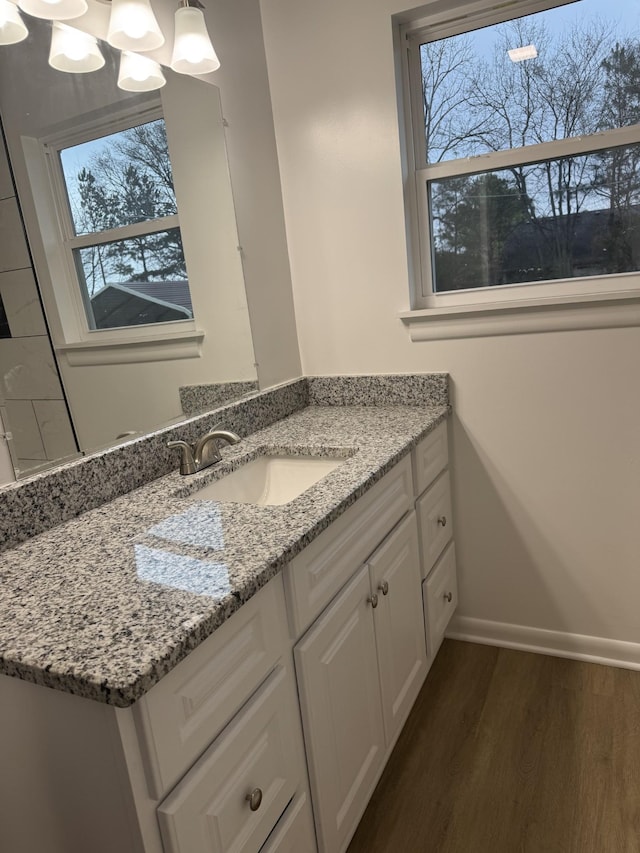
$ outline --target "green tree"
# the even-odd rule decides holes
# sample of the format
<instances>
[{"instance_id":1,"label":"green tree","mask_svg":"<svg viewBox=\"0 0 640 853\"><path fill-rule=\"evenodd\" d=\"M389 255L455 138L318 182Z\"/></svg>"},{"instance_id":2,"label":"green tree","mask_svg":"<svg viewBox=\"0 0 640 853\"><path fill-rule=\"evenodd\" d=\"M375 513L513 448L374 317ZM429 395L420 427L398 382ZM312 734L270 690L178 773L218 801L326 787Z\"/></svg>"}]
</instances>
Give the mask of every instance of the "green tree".
<instances>
[{"instance_id":1,"label":"green tree","mask_svg":"<svg viewBox=\"0 0 640 853\"><path fill-rule=\"evenodd\" d=\"M117 200L96 177L90 169L82 168L76 178L76 187L80 210L73 215L78 233L89 233L105 231L118 224L115 212ZM111 267L108 245L99 244L83 250L82 261L85 281L90 297L102 287L110 275Z\"/></svg>"},{"instance_id":2,"label":"green tree","mask_svg":"<svg viewBox=\"0 0 640 853\"><path fill-rule=\"evenodd\" d=\"M155 121L122 132L112 141L109 149L91 156L88 164L76 175L74 220L78 233L100 233L123 226L157 219L177 213L164 121ZM82 249L81 256L85 282L90 297L107 284L116 282L185 279L187 275L179 229L174 229L122 239Z\"/></svg>"},{"instance_id":3,"label":"green tree","mask_svg":"<svg viewBox=\"0 0 640 853\"><path fill-rule=\"evenodd\" d=\"M608 229L599 239L606 258L605 269L610 272L622 272L636 269L638 260L634 255L634 247L640 236L635 208L640 200L640 146L627 146L610 149L595 157L592 180L596 193L605 199L608 207ZM636 40L628 40L623 43L617 43L601 64L605 74L604 93L601 105L600 129L629 126L640 122L640 43Z\"/></svg>"},{"instance_id":4,"label":"green tree","mask_svg":"<svg viewBox=\"0 0 640 853\"><path fill-rule=\"evenodd\" d=\"M503 284L503 252L505 243L517 225L525 220L524 208L517 188L509 180L490 173L477 176L451 179L437 184L432 199L432 206L437 222L437 239L435 257L436 284L439 291Z\"/></svg>"}]
</instances>

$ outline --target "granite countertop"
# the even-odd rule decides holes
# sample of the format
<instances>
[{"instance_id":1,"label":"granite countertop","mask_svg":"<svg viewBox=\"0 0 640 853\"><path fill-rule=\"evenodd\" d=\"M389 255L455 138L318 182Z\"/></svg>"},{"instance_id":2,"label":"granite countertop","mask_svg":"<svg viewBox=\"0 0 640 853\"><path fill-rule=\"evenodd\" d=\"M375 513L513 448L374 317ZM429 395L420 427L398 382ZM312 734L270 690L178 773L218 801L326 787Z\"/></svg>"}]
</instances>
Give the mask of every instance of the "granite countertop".
<instances>
[{"instance_id":1,"label":"granite countertop","mask_svg":"<svg viewBox=\"0 0 640 853\"><path fill-rule=\"evenodd\" d=\"M1 555L0 672L122 708L134 703L261 588L297 554L449 414L448 406L379 406L309 407L224 449L221 463L187 479L174 472L29 540ZM289 504L270 507L189 499L184 495L259 454L280 452L344 457L344 463Z\"/></svg>"}]
</instances>

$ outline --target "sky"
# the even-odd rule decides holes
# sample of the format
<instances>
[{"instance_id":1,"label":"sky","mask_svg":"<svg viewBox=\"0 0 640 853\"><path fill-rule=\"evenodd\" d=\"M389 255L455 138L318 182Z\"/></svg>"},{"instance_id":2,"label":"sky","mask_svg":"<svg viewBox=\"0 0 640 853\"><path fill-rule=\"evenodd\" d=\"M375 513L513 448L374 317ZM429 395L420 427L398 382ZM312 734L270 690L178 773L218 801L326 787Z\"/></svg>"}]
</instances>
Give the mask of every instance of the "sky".
<instances>
[{"instance_id":1,"label":"sky","mask_svg":"<svg viewBox=\"0 0 640 853\"><path fill-rule=\"evenodd\" d=\"M433 42L434 51L437 61L434 67L440 70L441 55L445 57L444 62L450 61L449 57L457 57L458 41L471 53L447 81L437 83L432 102L435 132L429 141L430 162L484 153L490 149L470 132L479 119L479 112L468 111L469 127L465 128L463 113L449 110L447 104L454 102L475 75L471 70L486 65L492 69L486 82L495 81L498 88L500 77L496 77L493 65L497 45L501 52L504 48L504 33L508 34L507 45L511 48L525 47L514 32L510 22L504 22ZM553 62L559 57L572 61L574 57L568 54L566 37L577 25L587 33L605 30L607 40L601 43L601 56L607 55L617 42L631 39L640 42L640 0L579 0L559 7L525 16L521 20L543 25L550 37L548 43L535 45L540 58L527 59L523 64L542 63L540 70L547 66L546 60ZM533 127L526 143L562 138L562 129ZM522 119L522 104L515 98L510 107L516 111L510 117L516 122ZM460 143L446 150L446 144L468 130L467 144ZM423 68L429 67L431 47L428 43L422 46ZM497 59L505 71L511 66L505 55L501 61L499 53ZM544 138L536 137L533 130L555 134ZM440 54L440 45L451 48L451 52ZM545 46L552 52L545 56ZM489 115L484 126L488 128Z\"/></svg>"},{"instance_id":2,"label":"sky","mask_svg":"<svg viewBox=\"0 0 640 853\"><path fill-rule=\"evenodd\" d=\"M570 26L577 21L583 21L595 18L605 20L612 23L619 31L622 36L631 36L640 37L640 0L578 0L578 2L568 4L542 13L538 13L537 18L545 21L550 29L558 31ZM480 54L490 55L496 35L496 26L479 29L470 34L474 46Z\"/></svg>"}]
</instances>

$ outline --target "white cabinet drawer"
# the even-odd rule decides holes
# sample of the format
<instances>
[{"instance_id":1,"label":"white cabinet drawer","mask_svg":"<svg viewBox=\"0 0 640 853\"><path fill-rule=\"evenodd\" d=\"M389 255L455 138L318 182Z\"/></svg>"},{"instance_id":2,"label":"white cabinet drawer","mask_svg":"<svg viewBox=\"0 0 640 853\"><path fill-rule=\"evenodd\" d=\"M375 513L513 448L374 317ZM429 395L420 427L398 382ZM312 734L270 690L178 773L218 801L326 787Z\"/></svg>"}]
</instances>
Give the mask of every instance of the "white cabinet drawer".
<instances>
[{"instance_id":1,"label":"white cabinet drawer","mask_svg":"<svg viewBox=\"0 0 640 853\"><path fill-rule=\"evenodd\" d=\"M262 849L260 853L316 853L317 849L313 824L313 817L308 795L303 791L293 799Z\"/></svg>"},{"instance_id":2,"label":"white cabinet drawer","mask_svg":"<svg viewBox=\"0 0 640 853\"><path fill-rule=\"evenodd\" d=\"M204 750L274 667L287 645L286 616L281 577L277 576L164 678L133 707L134 716L141 743L149 789L153 798L159 799L177 782L184 772Z\"/></svg>"},{"instance_id":3,"label":"white cabinet drawer","mask_svg":"<svg viewBox=\"0 0 640 853\"><path fill-rule=\"evenodd\" d=\"M286 594L290 611L293 635L299 637L350 578L357 566L364 562L380 542L411 507L413 502L413 488L411 460L408 455L319 536L287 566L284 573Z\"/></svg>"},{"instance_id":4,"label":"white cabinet drawer","mask_svg":"<svg viewBox=\"0 0 640 853\"><path fill-rule=\"evenodd\" d=\"M448 465L448 452L447 423L443 422L432 432L422 439L413 452L413 463L415 487L415 492L418 497Z\"/></svg>"},{"instance_id":5,"label":"white cabinet drawer","mask_svg":"<svg viewBox=\"0 0 640 853\"><path fill-rule=\"evenodd\" d=\"M449 473L444 471L431 487L416 503L416 509L418 514L421 546L423 578L427 576L446 544L452 537L452 512Z\"/></svg>"},{"instance_id":6,"label":"white cabinet drawer","mask_svg":"<svg viewBox=\"0 0 640 853\"><path fill-rule=\"evenodd\" d=\"M290 736L297 726L290 675L279 665L269 678L174 790L157 809L165 853L258 853L296 791L299 781L299 762L296 753L297 739ZM258 788L262 794L260 806L253 811L247 797Z\"/></svg>"},{"instance_id":7,"label":"white cabinet drawer","mask_svg":"<svg viewBox=\"0 0 640 853\"><path fill-rule=\"evenodd\" d=\"M442 642L446 628L457 606L458 598L455 552L455 547L452 541L423 585L423 589L427 650L430 661L434 658Z\"/></svg>"}]
</instances>

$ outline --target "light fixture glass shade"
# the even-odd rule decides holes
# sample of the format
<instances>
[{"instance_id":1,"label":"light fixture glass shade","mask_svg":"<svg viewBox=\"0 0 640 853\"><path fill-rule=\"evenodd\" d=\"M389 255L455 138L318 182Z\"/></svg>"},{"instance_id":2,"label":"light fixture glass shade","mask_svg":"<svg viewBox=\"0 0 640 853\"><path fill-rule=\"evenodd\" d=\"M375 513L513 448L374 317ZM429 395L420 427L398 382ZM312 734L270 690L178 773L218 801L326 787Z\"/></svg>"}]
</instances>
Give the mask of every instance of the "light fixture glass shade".
<instances>
[{"instance_id":1,"label":"light fixture glass shade","mask_svg":"<svg viewBox=\"0 0 640 853\"><path fill-rule=\"evenodd\" d=\"M165 40L151 7L149 0L112 0L112 4L107 39L108 43L119 50L141 51L153 50L161 46Z\"/></svg>"},{"instance_id":2,"label":"light fixture glass shade","mask_svg":"<svg viewBox=\"0 0 640 853\"><path fill-rule=\"evenodd\" d=\"M122 90L134 92L142 92L155 90L160 88L166 84L166 80L159 64L150 58L123 51L121 55L117 85Z\"/></svg>"},{"instance_id":3,"label":"light fixture glass shade","mask_svg":"<svg viewBox=\"0 0 640 853\"><path fill-rule=\"evenodd\" d=\"M197 75L215 71L220 67L220 63L213 47L207 30L203 12L198 8L185 6L178 8L175 14L175 37L171 68L178 73Z\"/></svg>"},{"instance_id":4,"label":"light fixture glass shade","mask_svg":"<svg viewBox=\"0 0 640 853\"><path fill-rule=\"evenodd\" d=\"M95 38L81 31L59 23L53 22L49 64L54 68L61 71L72 73L82 73L94 71L104 66L105 60L99 48Z\"/></svg>"},{"instance_id":5,"label":"light fixture glass shade","mask_svg":"<svg viewBox=\"0 0 640 853\"><path fill-rule=\"evenodd\" d=\"M28 34L28 30L21 17L17 7L14 3L9 0L0 0L0 45L7 45L17 43L25 39Z\"/></svg>"},{"instance_id":6,"label":"light fixture glass shade","mask_svg":"<svg viewBox=\"0 0 640 853\"><path fill-rule=\"evenodd\" d=\"M57 21L58 20L67 20L79 17L87 11L88 7L86 0L19 0L18 4L21 9L34 17Z\"/></svg>"}]
</instances>

